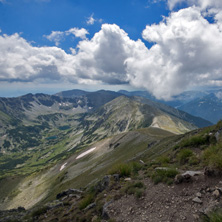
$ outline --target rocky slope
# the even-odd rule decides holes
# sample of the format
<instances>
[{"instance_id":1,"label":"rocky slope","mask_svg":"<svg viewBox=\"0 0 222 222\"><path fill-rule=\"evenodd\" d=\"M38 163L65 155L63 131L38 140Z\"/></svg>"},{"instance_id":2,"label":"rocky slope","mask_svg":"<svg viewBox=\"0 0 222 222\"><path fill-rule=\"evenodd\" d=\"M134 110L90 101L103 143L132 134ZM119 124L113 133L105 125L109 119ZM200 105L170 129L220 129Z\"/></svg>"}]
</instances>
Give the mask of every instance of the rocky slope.
<instances>
[{"instance_id":1,"label":"rocky slope","mask_svg":"<svg viewBox=\"0 0 222 222\"><path fill-rule=\"evenodd\" d=\"M144 151L131 160L119 162L118 164L108 168L106 172L107 176L102 177L100 180L94 181L84 189L72 189L79 187L70 184L69 189L63 191L54 195L54 200L27 211L20 207L16 210L6 211L1 211L0 214L1 221L13 220L22 221L104 221L154 221L162 222L169 221L188 221L192 222L203 221L211 221L209 222L221 221L222 217L222 182L221 165L222 155L221 151L222 131L222 124L220 121L217 125L199 130L193 131L184 135L166 137L158 141L150 141ZM117 145L120 138L116 139L116 144L112 144L111 147ZM122 146L118 145L114 150L117 151ZM131 138L133 134L128 136ZM150 135L154 133L149 132Z\"/></svg>"}]
</instances>

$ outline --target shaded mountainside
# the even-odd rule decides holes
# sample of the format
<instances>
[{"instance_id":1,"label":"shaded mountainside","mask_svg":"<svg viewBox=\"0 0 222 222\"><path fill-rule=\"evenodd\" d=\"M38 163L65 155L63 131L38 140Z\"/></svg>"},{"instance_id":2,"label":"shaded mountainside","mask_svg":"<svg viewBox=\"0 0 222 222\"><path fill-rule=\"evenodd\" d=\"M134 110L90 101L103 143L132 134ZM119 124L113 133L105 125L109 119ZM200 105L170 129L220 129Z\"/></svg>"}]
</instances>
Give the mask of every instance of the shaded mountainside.
<instances>
[{"instance_id":1,"label":"shaded mountainside","mask_svg":"<svg viewBox=\"0 0 222 222\"><path fill-rule=\"evenodd\" d=\"M215 94L216 93L212 93L208 95L197 99L190 102L179 107L179 109L191 114L191 115L198 116L199 116L212 122L215 123L222 119L222 99Z\"/></svg>"}]
</instances>

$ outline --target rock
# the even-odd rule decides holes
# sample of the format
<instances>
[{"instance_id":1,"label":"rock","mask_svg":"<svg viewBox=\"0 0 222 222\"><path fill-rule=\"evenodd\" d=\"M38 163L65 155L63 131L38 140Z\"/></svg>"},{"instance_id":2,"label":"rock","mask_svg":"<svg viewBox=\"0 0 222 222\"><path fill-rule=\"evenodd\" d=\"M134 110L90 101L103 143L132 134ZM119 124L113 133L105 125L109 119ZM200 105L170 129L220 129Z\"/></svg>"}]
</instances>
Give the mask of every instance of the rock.
<instances>
[{"instance_id":1,"label":"rock","mask_svg":"<svg viewBox=\"0 0 222 222\"><path fill-rule=\"evenodd\" d=\"M217 202L210 202L207 207L199 210L200 212L201 213L205 215L206 215L215 210L218 209L219 203Z\"/></svg>"},{"instance_id":2,"label":"rock","mask_svg":"<svg viewBox=\"0 0 222 222\"><path fill-rule=\"evenodd\" d=\"M174 183L179 184L183 182L184 181L184 177L180 174L176 175L176 176L174 180Z\"/></svg>"},{"instance_id":3,"label":"rock","mask_svg":"<svg viewBox=\"0 0 222 222\"><path fill-rule=\"evenodd\" d=\"M129 178L125 178L124 181L131 181L133 179Z\"/></svg>"},{"instance_id":4,"label":"rock","mask_svg":"<svg viewBox=\"0 0 222 222\"><path fill-rule=\"evenodd\" d=\"M59 199L66 196L73 194L77 194L81 195L82 193L82 191L77 189L69 189L67 190L66 190L58 194L57 194L56 198Z\"/></svg>"},{"instance_id":5,"label":"rock","mask_svg":"<svg viewBox=\"0 0 222 222\"><path fill-rule=\"evenodd\" d=\"M182 215L180 216L181 220L186 220L186 217Z\"/></svg>"},{"instance_id":6,"label":"rock","mask_svg":"<svg viewBox=\"0 0 222 222\"><path fill-rule=\"evenodd\" d=\"M99 192L101 192L106 189L109 185L110 181L110 177L112 176L108 175L105 175L107 176L103 176L105 177L95 185L95 190Z\"/></svg>"},{"instance_id":7,"label":"rock","mask_svg":"<svg viewBox=\"0 0 222 222\"><path fill-rule=\"evenodd\" d=\"M94 208L96 205L95 201L94 203L89 204L84 210L84 211L88 211L90 209Z\"/></svg>"},{"instance_id":8,"label":"rock","mask_svg":"<svg viewBox=\"0 0 222 222\"><path fill-rule=\"evenodd\" d=\"M196 197L201 198L202 196L202 195L199 191L196 195Z\"/></svg>"},{"instance_id":9,"label":"rock","mask_svg":"<svg viewBox=\"0 0 222 222\"><path fill-rule=\"evenodd\" d=\"M179 174L178 176L177 174L174 180L175 183L178 184L185 182L188 183L192 181L192 177L188 174Z\"/></svg>"},{"instance_id":10,"label":"rock","mask_svg":"<svg viewBox=\"0 0 222 222\"><path fill-rule=\"evenodd\" d=\"M120 175L118 174L114 174L113 177L115 181L119 181L120 179Z\"/></svg>"},{"instance_id":11,"label":"rock","mask_svg":"<svg viewBox=\"0 0 222 222\"><path fill-rule=\"evenodd\" d=\"M140 160L140 164L141 163L144 165L145 164L143 160Z\"/></svg>"},{"instance_id":12,"label":"rock","mask_svg":"<svg viewBox=\"0 0 222 222\"><path fill-rule=\"evenodd\" d=\"M196 203L202 204L202 202L200 198L198 197L196 197L191 200Z\"/></svg>"},{"instance_id":13,"label":"rock","mask_svg":"<svg viewBox=\"0 0 222 222\"><path fill-rule=\"evenodd\" d=\"M172 169L168 167L167 167L156 167L155 170L158 171L156 170L160 170L167 171Z\"/></svg>"},{"instance_id":14,"label":"rock","mask_svg":"<svg viewBox=\"0 0 222 222\"><path fill-rule=\"evenodd\" d=\"M189 175L191 177L199 175L202 175L204 173L200 171L186 171L186 172L182 174L182 176Z\"/></svg>"},{"instance_id":15,"label":"rock","mask_svg":"<svg viewBox=\"0 0 222 222\"><path fill-rule=\"evenodd\" d=\"M92 218L91 222L95 222L98 221L98 216L96 215Z\"/></svg>"},{"instance_id":16,"label":"rock","mask_svg":"<svg viewBox=\"0 0 222 222\"><path fill-rule=\"evenodd\" d=\"M110 216L109 216L107 208L113 201L108 201L110 202L105 203L103 207L102 214L102 218L105 220L109 220Z\"/></svg>"},{"instance_id":17,"label":"rock","mask_svg":"<svg viewBox=\"0 0 222 222\"><path fill-rule=\"evenodd\" d=\"M19 206L17 209L18 212L23 212L27 210L23 207Z\"/></svg>"},{"instance_id":18,"label":"rock","mask_svg":"<svg viewBox=\"0 0 222 222\"><path fill-rule=\"evenodd\" d=\"M198 214L193 214L193 216L195 220L199 220L199 218L200 218Z\"/></svg>"},{"instance_id":19,"label":"rock","mask_svg":"<svg viewBox=\"0 0 222 222\"><path fill-rule=\"evenodd\" d=\"M207 166L204 170L204 175L205 175L209 177L213 177L220 176L221 175L221 171L219 170L208 167Z\"/></svg>"},{"instance_id":20,"label":"rock","mask_svg":"<svg viewBox=\"0 0 222 222\"><path fill-rule=\"evenodd\" d=\"M220 197L220 191L217 189L211 194L217 198Z\"/></svg>"},{"instance_id":21,"label":"rock","mask_svg":"<svg viewBox=\"0 0 222 222\"><path fill-rule=\"evenodd\" d=\"M215 133L214 137L215 136L217 142L221 141L220 140L222 129L220 129Z\"/></svg>"},{"instance_id":22,"label":"rock","mask_svg":"<svg viewBox=\"0 0 222 222\"><path fill-rule=\"evenodd\" d=\"M48 209L52 209L57 208L63 206L63 202L59 201L60 200L55 200L55 201L48 203L45 205Z\"/></svg>"}]
</instances>

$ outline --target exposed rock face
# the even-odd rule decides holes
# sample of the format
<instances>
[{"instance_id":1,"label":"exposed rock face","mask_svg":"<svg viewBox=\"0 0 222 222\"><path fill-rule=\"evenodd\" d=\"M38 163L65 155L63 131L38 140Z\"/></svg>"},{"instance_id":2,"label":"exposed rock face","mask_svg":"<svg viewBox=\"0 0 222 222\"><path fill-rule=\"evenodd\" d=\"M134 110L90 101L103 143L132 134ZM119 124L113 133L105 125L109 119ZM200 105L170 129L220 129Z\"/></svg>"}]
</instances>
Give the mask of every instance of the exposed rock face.
<instances>
[{"instance_id":1,"label":"exposed rock face","mask_svg":"<svg viewBox=\"0 0 222 222\"><path fill-rule=\"evenodd\" d=\"M110 181L110 177L112 176L108 175L107 176L103 176L105 177L100 181L96 184L98 185L95 185L95 189L97 192L101 192L106 189L109 185Z\"/></svg>"},{"instance_id":2,"label":"exposed rock face","mask_svg":"<svg viewBox=\"0 0 222 222\"><path fill-rule=\"evenodd\" d=\"M204 170L204 174L207 176L212 177L221 176L222 174L222 172L219 170L208 167L207 166Z\"/></svg>"},{"instance_id":3,"label":"exposed rock face","mask_svg":"<svg viewBox=\"0 0 222 222\"><path fill-rule=\"evenodd\" d=\"M82 191L77 189L69 189L67 190L66 190L58 194L57 194L56 198L59 199L66 196L73 194L77 195L81 195L82 193Z\"/></svg>"},{"instance_id":4,"label":"exposed rock face","mask_svg":"<svg viewBox=\"0 0 222 222\"><path fill-rule=\"evenodd\" d=\"M199 175L203 175L203 172L199 171L186 171L185 173L181 174L179 174L175 177L174 182L177 184L183 183L186 182L184 183L189 183L193 181L194 177Z\"/></svg>"}]
</instances>

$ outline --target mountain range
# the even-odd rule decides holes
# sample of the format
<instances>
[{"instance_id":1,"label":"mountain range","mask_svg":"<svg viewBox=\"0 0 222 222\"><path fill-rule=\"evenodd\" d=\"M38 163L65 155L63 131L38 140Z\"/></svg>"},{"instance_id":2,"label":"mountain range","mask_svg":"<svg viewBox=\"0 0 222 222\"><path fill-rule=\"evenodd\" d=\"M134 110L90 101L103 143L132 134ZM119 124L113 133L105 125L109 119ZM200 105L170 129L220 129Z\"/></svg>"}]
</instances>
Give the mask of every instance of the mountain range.
<instances>
[{"instance_id":1,"label":"mountain range","mask_svg":"<svg viewBox=\"0 0 222 222\"><path fill-rule=\"evenodd\" d=\"M0 177L1 197L0 209L4 210L22 206L29 208L53 200L59 191L73 187L77 188L86 187L98 180L111 168L116 164L140 158L147 155L151 157L160 155L174 146L182 137L191 131L212 125L212 123L202 118L193 116L185 112L154 100L148 99L141 93L128 94L124 91L117 92L101 90L96 92L87 92L79 90L70 90L53 95L39 94L29 94L15 98L0 98ZM172 145L168 142L172 140Z\"/></svg>"}]
</instances>

